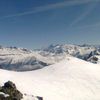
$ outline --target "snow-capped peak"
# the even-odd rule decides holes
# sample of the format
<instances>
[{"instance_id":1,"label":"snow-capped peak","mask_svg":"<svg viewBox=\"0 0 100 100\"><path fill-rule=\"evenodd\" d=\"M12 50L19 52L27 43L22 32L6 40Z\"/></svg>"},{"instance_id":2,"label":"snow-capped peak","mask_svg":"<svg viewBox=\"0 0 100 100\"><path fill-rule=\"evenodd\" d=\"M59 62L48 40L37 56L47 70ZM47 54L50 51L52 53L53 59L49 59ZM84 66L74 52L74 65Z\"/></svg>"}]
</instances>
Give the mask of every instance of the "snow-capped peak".
<instances>
[{"instance_id":1,"label":"snow-capped peak","mask_svg":"<svg viewBox=\"0 0 100 100\"><path fill-rule=\"evenodd\" d=\"M49 65L51 65L60 61L66 58L66 57L70 55L84 60L89 61L93 63L97 63L100 64L100 46L88 45L80 45L64 44L59 44L55 45L53 44L49 46L48 47L37 50L36 49L34 50L29 50L25 48L10 47L6 47L0 46L0 68L5 69L19 71L26 71L30 70L39 69Z\"/></svg>"}]
</instances>

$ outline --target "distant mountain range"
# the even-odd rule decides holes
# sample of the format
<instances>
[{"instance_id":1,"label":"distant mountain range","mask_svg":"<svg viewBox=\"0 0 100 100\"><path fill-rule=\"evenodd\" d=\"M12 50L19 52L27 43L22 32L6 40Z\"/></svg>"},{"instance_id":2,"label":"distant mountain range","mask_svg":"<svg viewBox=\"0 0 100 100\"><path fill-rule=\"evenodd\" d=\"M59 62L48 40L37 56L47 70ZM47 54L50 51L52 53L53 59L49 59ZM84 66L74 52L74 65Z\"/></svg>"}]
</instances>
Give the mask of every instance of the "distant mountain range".
<instances>
[{"instance_id":1,"label":"distant mountain range","mask_svg":"<svg viewBox=\"0 0 100 100\"><path fill-rule=\"evenodd\" d=\"M19 71L26 71L38 69L45 67L49 65L51 65L60 61L64 59L68 56L72 56L88 61L96 64L100 64L100 46L98 45L85 45L87 44L81 45L74 45L66 44L62 45L58 44L56 45L51 45L45 48L40 49L36 50L29 50L24 48L10 47L4 47L0 46L0 68L3 69Z\"/></svg>"},{"instance_id":2,"label":"distant mountain range","mask_svg":"<svg viewBox=\"0 0 100 100\"><path fill-rule=\"evenodd\" d=\"M69 55L82 59L87 61L91 61L89 62L100 64L100 46L98 45L85 45L87 44L81 45L72 45L68 44L62 45L56 44L58 45L51 45L48 47L41 50L40 48L39 53L39 54L46 57L51 57L55 58L55 60L59 61L60 59L61 57L61 59L64 58Z\"/></svg>"}]
</instances>

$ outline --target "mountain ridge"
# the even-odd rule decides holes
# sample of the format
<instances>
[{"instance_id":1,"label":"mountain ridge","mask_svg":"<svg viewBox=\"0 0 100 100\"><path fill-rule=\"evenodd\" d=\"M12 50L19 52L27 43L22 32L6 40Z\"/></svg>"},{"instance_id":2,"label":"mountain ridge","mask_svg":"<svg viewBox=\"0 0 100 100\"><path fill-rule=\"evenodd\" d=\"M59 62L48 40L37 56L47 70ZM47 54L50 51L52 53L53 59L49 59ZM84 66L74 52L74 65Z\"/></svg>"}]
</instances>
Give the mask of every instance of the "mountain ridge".
<instances>
[{"instance_id":1,"label":"mountain ridge","mask_svg":"<svg viewBox=\"0 0 100 100\"><path fill-rule=\"evenodd\" d=\"M45 48L34 50L29 50L25 48L10 47L6 47L0 46L0 68L9 70L22 71L28 71L42 68L47 66L50 65L54 64L66 58L66 56L72 55L71 56L79 58L84 60L87 61L97 64L100 64L100 46L94 45L88 45L86 44L82 45L78 45L62 44L58 44L54 45L55 44L51 45Z\"/></svg>"}]
</instances>

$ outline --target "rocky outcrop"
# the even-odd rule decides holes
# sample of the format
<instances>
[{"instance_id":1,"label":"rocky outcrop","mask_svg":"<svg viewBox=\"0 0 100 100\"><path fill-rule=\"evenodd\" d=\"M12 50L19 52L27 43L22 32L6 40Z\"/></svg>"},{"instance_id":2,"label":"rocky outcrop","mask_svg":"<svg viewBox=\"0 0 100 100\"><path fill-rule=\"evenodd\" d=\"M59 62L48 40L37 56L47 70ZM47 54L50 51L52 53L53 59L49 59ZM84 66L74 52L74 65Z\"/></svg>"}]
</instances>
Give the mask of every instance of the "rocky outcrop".
<instances>
[{"instance_id":1,"label":"rocky outcrop","mask_svg":"<svg viewBox=\"0 0 100 100\"><path fill-rule=\"evenodd\" d=\"M4 86L1 87L0 92L2 92L2 94L0 96L0 100L21 100L23 98L23 94L18 90L17 90L16 86L13 82L9 81L5 83ZM10 96L5 96L5 94L8 94ZM3 95L3 93L4 93L4 94Z\"/></svg>"},{"instance_id":2,"label":"rocky outcrop","mask_svg":"<svg viewBox=\"0 0 100 100\"><path fill-rule=\"evenodd\" d=\"M39 100L43 100L43 97L37 96L35 97Z\"/></svg>"},{"instance_id":3,"label":"rocky outcrop","mask_svg":"<svg viewBox=\"0 0 100 100\"><path fill-rule=\"evenodd\" d=\"M28 99L28 96L30 98L31 96L33 100L35 99L36 100L43 100L43 97L37 96L29 95L25 93L24 95L18 90L17 90L16 86L13 82L9 81L5 83L4 86L0 87L0 100L25 100L23 99L27 100L23 97L27 97L27 99L29 100L31 99Z\"/></svg>"}]
</instances>

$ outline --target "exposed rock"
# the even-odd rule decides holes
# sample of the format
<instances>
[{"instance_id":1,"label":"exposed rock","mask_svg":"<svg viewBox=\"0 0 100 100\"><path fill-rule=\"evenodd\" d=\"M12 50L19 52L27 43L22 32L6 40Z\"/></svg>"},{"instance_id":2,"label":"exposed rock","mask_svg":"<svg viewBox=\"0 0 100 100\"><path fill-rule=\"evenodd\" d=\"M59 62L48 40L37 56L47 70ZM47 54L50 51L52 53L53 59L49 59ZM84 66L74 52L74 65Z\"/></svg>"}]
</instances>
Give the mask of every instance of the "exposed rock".
<instances>
[{"instance_id":1,"label":"exposed rock","mask_svg":"<svg viewBox=\"0 0 100 100\"><path fill-rule=\"evenodd\" d=\"M16 86L13 82L9 81L5 83L4 86L0 87L0 100L23 100L21 99L25 100L23 98L23 94L18 90L17 90ZM32 99L33 98L37 100L43 100L43 97L31 95ZM30 95L29 95L25 93L24 96L29 97L30 97Z\"/></svg>"},{"instance_id":2,"label":"exposed rock","mask_svg":"<svg viewBox=\"0 0 100 100\"><path fill-rule=\"evenodd\" d=\"M5 96L2 94L0 94L0 100L6 100Z\"/></svg>"},{"instance_id":3,"label":"exposed rock","mask_svg":"<svg viewBox=\"0 0 100 100\"><path fill-rule=\"evenodd\" d=\"M17 90L16 86L13 82L9 81L5 83L4 86L3 85L0 91L1 92L2 92L9 95L9 97L5 97L5 99L4 100L17 100L21 100L23 98L23 94L18 90ZM4 99L2 99L1 98L4 98L3 97L3 96L0 96L0 99L1 99L1 100L2 100Z\"/></svg>"},{"instance_id":4,"label":"exposed rock","mask_svg":"<svg viewBox=\"0 0 100 100\"><path fill-rule=\"evenodd\" d=\"M43 100L43 98L44 97L36 96L38 100Z\"/></svg>"},{"instance_id":5,"label":"exposed rock","mask_svg":"<svg viewBox=\"0 0 100 100\"><path fill-rule=\"evenodd\" d=\"M9 88L16 89L16 88L15 84L10 81L9 81L5 83L3 87L4 88Z\"/></svg>"}]
</instances>

